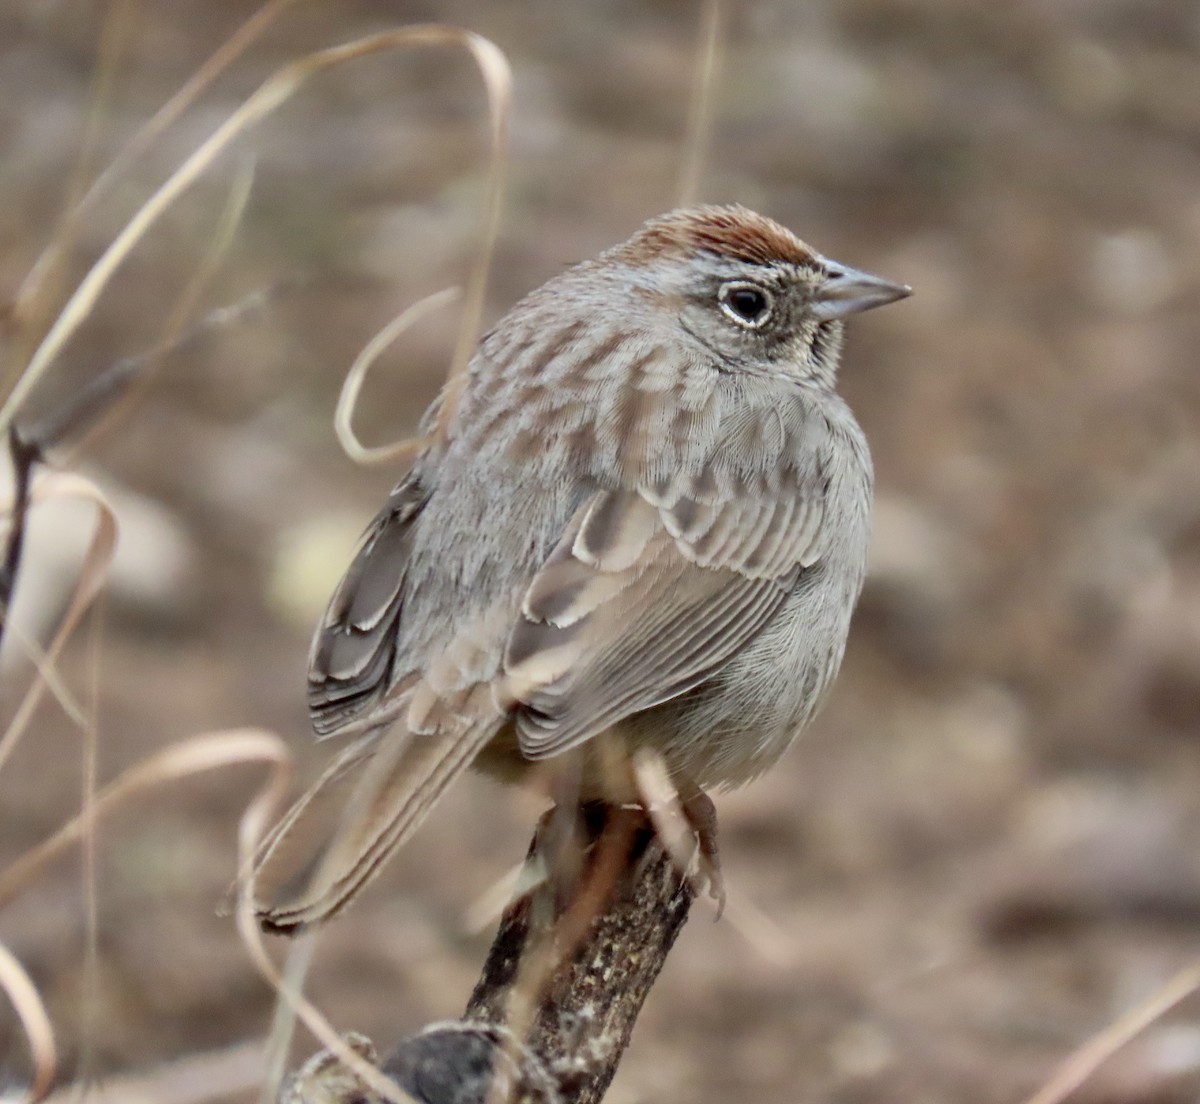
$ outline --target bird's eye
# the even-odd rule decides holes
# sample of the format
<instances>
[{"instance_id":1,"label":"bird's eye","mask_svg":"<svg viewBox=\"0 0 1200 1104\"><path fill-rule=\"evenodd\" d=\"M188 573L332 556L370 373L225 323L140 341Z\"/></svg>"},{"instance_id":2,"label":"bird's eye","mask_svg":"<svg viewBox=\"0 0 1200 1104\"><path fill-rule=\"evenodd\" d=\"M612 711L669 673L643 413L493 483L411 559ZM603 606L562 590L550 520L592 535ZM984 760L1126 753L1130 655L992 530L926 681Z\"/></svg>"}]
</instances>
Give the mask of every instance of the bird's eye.
<instances>
[{"instance_id":1,"label":"bird's eye","mask_svg":"<svg viewBox=\"0 0 1200 1104\"><path fill-rule=\"evenodd\" d=\"M771 315L773 304L772 296L766 289L756 284L745 282L731 282L722 285L718 293L718 301L725 314L740 326L750 328L760 328Z\"/></svg>"}]
</instances>

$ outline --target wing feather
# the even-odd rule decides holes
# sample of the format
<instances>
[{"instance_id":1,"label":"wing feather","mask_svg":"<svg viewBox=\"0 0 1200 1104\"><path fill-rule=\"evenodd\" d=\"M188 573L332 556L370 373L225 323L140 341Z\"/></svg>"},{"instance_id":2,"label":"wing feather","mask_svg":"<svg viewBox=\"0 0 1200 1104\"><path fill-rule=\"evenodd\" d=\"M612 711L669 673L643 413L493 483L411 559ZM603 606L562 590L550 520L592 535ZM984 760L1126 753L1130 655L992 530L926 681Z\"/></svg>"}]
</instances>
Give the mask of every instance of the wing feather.
<instances>
[{"instance_id":1,"label":"wing feather","mask_svg":"<svg viewBox=\"0 0 1200 1104\"><path fill-rule=\"evenodd\" d=\"M308 697L313 726L321 736L332 734L366 714L386 691L395 654L396 630L403 603L406 570L413 539L413 524L427 501L427 494L414 472L394 490L387 505L368 528L349 570L334 595L314 639L309 659Z\"/></svg>"},{"instance_id":2,"label":"wing feather","mask_svg":"<svg viewBox=\"0 0 1200 1104\"><path fill-rule=\"evenodd\" d=\"M532 760L557 755L601 733L629 715L677 697L700 684L765 627L795 585L803 568L816 561L824 509L819 480L794 480L783 488L743 477L734 494L727 481L707 469L689 480L667 480L636 490L598 491L579 511L528 590L505 652L506 692L515 704L521 751Z\"/></svg>"}]
</instances>

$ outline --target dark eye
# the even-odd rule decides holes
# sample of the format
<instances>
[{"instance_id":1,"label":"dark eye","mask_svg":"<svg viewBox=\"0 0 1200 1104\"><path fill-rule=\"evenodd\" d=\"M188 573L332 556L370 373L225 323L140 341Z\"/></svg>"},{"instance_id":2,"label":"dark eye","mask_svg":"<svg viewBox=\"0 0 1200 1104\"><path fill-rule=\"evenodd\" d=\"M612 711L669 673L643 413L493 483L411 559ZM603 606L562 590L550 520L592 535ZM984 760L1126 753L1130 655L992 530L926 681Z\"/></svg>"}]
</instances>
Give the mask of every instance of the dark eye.
<instances>
[{"instance_id":1,"label":"dark eye","mask_svg":"<svg viewBox=\"0 0 1200 1104\"><path fill-rule=\"evenodd\" d=\"M718 295L718 302L726 315L743 327L758 328L766 322L772 311L773 301L770 292L758 285L746 282L731 282L721 286Z\"/></svg>"}]
</instances>

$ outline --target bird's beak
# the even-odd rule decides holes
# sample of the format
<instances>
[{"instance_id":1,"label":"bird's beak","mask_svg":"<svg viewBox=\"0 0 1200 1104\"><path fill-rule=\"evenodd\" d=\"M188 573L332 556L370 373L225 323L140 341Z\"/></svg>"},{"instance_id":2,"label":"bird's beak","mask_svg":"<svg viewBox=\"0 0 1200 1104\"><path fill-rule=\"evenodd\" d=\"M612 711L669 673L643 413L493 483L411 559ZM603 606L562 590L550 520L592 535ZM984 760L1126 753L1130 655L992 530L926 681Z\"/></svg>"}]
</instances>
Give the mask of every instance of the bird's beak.
<instances>
[{"instance_id":1,"label":"bird's beak","mask_svg":"<svg viewBox=\"0 0 1200 1104\"><path fill-rule=\"evenodd\" d=\"M826 259L824 263L826 280L816 293L812 306L812 313L820 322L837 319L896 301L912 294L912 287L895 283Z\"/></svg>"}]
</instances>

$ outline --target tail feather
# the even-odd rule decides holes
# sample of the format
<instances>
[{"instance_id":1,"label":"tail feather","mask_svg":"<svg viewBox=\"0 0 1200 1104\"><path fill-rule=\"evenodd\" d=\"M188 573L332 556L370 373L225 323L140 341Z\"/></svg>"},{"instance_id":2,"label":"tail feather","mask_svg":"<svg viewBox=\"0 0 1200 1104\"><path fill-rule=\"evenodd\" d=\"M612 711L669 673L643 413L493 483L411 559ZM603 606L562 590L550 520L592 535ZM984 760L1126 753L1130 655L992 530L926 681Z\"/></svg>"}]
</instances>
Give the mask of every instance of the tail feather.
<instances>
[{"instance_id":1,"label":"tail feather","mask_svg":"<svg viewBox=\"0 0 1200 1104\"><path fill-rule=\"evenodd\" d=\"M387 857L410 837L448 786L463 772L498 729L497 719L445 727L428 734L399 729L366 735L347 748L281 820L261 849L252 876L256 915L265 930L289 933L337 914L374 878Z\"/></svg>"}]
</instances>

